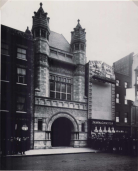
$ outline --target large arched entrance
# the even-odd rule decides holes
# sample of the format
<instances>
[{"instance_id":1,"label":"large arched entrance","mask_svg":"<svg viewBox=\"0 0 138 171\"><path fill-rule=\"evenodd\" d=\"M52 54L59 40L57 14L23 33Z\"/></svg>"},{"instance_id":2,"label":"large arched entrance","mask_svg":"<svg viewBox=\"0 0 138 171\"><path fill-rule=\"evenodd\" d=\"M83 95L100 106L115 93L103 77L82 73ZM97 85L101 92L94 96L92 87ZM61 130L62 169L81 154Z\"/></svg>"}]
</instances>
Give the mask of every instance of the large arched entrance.
<instances>
[{"instance_id":1,"label":"large arched entrance","mask_svg":"<svg viewBox=\"0 0 138 171\"><path fill-rule=\"evenodd\" d=\"M72 122L67 118L63 117L59 117L61 118L58 118L53 122L51 130L51 143L52 147L61 146L70 146L71 144L71 132L72 132L74 127L73 126Z\"/></svg>"}]
</instances>

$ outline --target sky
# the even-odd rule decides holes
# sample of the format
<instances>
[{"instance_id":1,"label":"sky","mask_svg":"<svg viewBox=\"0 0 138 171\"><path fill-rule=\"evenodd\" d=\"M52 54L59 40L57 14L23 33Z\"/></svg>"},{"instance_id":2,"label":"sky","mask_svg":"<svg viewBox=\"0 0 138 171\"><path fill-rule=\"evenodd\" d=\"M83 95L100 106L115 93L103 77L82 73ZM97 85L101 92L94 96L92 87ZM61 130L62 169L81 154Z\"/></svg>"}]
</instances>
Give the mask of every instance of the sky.
<instances>
[{"instance_id":1,"label":"sky","mask_svg":"<svg viewBox=\"0 0 138 171\"><path fill-rule=\"evenodd\" d=\"M67 40L70 44L71 38L71 31L75 28L77 24L77 20L80 19L81 28L85 28L86 34L86 50L87 62L90 60L99 60L104 62L112 66L114 62L127 55L133 52L136 54L138 53L138 2L134 3L131 1L42 1L44 11L48 13L48 17L50 17L50 30L54 31L63 35ZM31 31L32 25L32 16L34 15L34 11L36 11L39 9L41 1L21 1L15 0L17 1L10 0L3 5L1 9L1 22L2 24L16 29L21 31L25 31L28 25Z\"/></svg>"}]
</instances>

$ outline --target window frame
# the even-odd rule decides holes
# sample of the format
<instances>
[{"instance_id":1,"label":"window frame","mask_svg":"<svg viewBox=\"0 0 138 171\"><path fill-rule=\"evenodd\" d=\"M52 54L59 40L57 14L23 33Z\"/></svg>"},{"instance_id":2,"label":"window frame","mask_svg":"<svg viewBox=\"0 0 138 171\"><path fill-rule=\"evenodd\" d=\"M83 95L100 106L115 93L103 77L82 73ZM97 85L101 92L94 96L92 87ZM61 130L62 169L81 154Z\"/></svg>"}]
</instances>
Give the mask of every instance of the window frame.
<instances>
[{"instance_id":1,"label":"window frame","mask_svg":"<svg viewBox=\"0 0 138 171\"><path fill-rule=\"evenodd\" d=\"M42 131L43 129L43 120L42 119L38 119L38 127L38 131ZM40 122L42 124L39 125ZM42 129L39 129L40 128Z\"/></svg>"},{"instance_id":2,"label":"window frame","mask_svg":"<svg viewBox=\"0 0 138 171\"><path fill-rule=\"evenodd\" d=\"M49 81L50 83L50 99L51 98L62 100L70 100L71 102L72 96L72 78L70 78L62 76L54 75L50 75ZM55 90L51 89L51 83L53 83L53 87L54 89ZM63 91L62 86L65 85L65 91ZM68 92L68 85L70 88L70 92ZM59 89L57 89L57 85L59 85ZM63 95L65 95L65 98L63 98ZM54 96L51 95L52 93ZM70 98L67 97L71 96L70 97ZM59 98L58 96L59 93Z\"/></svg>"},{"instance_id":3,"label":"window frame","mask_svg":"<svg viewBox=\"0 0 138 171\"><path fill-rule=\"evenodd\" d=\"M17 83L26 84L26 69L25 68L21 68L17 67ZM23 70L21 69L25 70L25 75L24 75L20 73L19 75L18 70L19 69ZM23 78L23 82L20 82L20 78L22 77Z\"/></svg>"},{"instance_id":4,"label":"window frame","mask_svg":"<svg viewBox=\"0 0 138 171\"><path fill-rule=\"evenodd\" d=\"M120 112L116 112L116 123L119 123L120 121Z\"/></svg>"},{"instance_id":5,"label":"window frame","mask_svg":"<svg viewBox=\"0 0 138 171\"><path fill-rule=\"evenodd\" d=\"M124 123L128 123L128 113L126 111L124 114ZM126 114L126 118L125 116Z\"/></svg>"},{"instance_id":6,"label":"window frame","mask_svg":"<svg viewBox=\"0 0 138 171\"><path fill-rule=\"evenodd\" d=\"M81 132L85 132L85 123L82 123L81 126Z\"/></svg>"},{"instance_id":7,"label":"window frame","mask_svg":"<svg viewBox=\"0 0 138 171\"><path fill-rule=\"evenodd\" d=\"M26 49L21 47L17 47L17 59L26 60L27 60L27 50ZM26 58L20 57L18 55L19 53L22 57L23 54L25 57ZM21 52L18 51L20 48ZM25 53L22 52L24 49Z\"/></svg>"},{"instance_id":8,"label":"window frame","mask_svg":"<svg viewBox=\"0 0 138 171\"><path fill-rule=\"evenodd\" d=\"M128 88L128 82L124 82L124 88Z\"/></svg>"},{"instance_id":9,"label":"window frame","mask_svg":"<svg viewBox=\"0 0 138 171\"><path fill-rule=\"evenodd\" d=\"M4 55L9 55L9 44L2 42L1 45L1 54ZM3 45L7 45L7 47L3 47ZM6 51L6 53L3 52Z\"/></svg>"},{"instance_id":10,"label":"window frame","mask_svg":"<svg viewBox=\"0 0 138 171\"><path fill-rule=\"evenodd\" d=\"M79 43L76 43L75 46L75 50L79 50ZM76 49L76 47L77 47L77 48Z\"/></svg>"},{"instance_id":11,"label":"window frame","mask_svg":"<svg viewBox=\"0 0 138 171\"><path fill-rule=\"evenodd\" d=\"M128 103L128 99L127 101L126 96L124 96L124 104L127 105Z\"/></svg>"},{"instance_id":12,"label":"window frame","mask_svg":"<svg viewBox=\"0 0 138 171\"><path fill-rule=\"evenodd\" d=\"M120 102L120 94L118 93L116 93L116 103L119 104ZM118 94L118 98L117 96ZM117 100L118 100L118 101L117 102Z\"/></svg>"},{"instance_id":13,"label":"window frame","mask_svg":"<svg viewBox=\"0 0 138 171\"><path fill-rule=\"evenodd\" d=\"M117 79L116 82L116 86L120 86L120 80ZM117 83L117 81L118 81L118 82Z\"/></svg>"},{"instance_id":14,"label":"window frame","mask_svg":"<svg viewBox=\"0 0 138 171\"><path fill-rule=\"evenodd\" d=\"M16 98L16 111L25 112L27 111L27 107L26 104L27 106L26 99L27 99L25 95L17 95ZM24 98L24 102L18 102L17 98L18 99L19 98ZM23 105L23 110L18 109L17 105L18 106L19 105Z\"/></svg>"}]
</instances>

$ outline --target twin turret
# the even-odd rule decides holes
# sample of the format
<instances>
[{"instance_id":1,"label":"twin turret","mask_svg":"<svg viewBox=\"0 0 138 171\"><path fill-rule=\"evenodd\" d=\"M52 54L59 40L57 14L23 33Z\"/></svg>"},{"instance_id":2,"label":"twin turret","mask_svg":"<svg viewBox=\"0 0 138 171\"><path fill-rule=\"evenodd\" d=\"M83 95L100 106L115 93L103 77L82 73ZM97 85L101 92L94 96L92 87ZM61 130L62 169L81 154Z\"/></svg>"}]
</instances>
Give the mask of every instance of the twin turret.
<instances>
[{"instance_id":1,"label":"twin turret","mask_svg":"<svg viewBox=\"0 0 138 171\"><path fill-rule=\"evenodd\" d=\"M34 12L35 16L31 17L33 18L33 22L32 33L34 38L38 37L42 37L47 39L49 41L50 30L49 25L49 19L51 18L47 17L47 13L45 13L42 7L42 3L40 3L40 7L37 12Z\"/></svg>"},{"instance_id":2,"label":"twin turret","mask_svg":"<svg viewBox=\"0 0 138 171\"><path fill-rule=\"evenodd\" d=\"M80 50L85 52L86 48L86 33L84 28L83 30L80 24L80 20L78 20L78 24L77 25L75 29L74 27L74 31L71 32L71 46L72 52L77 51L79 51Z\"/></svg>"}]
</instances>

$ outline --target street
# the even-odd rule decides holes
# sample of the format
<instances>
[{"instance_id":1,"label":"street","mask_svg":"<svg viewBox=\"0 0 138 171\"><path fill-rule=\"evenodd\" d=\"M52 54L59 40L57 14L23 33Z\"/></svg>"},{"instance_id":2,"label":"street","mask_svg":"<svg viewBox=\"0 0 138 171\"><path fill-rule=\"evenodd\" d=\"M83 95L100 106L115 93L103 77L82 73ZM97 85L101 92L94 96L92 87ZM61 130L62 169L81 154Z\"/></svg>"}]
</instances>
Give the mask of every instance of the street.
<instances>
[{"instance_id":1,"label":"street","mask_svg":"<svg viewBox=\"0 0 138 171\"><path fill-rule=\"evenodd\" d=\"M137 158L132 156L128 156L116 154L106 153L83 153L81 154L75 154L55 155L39 156L19 157L10 157L4 158L0 161L2 161L2 166L1 170L57 170L84 171L137 171Z\"/></svg>"}]
</instances>

